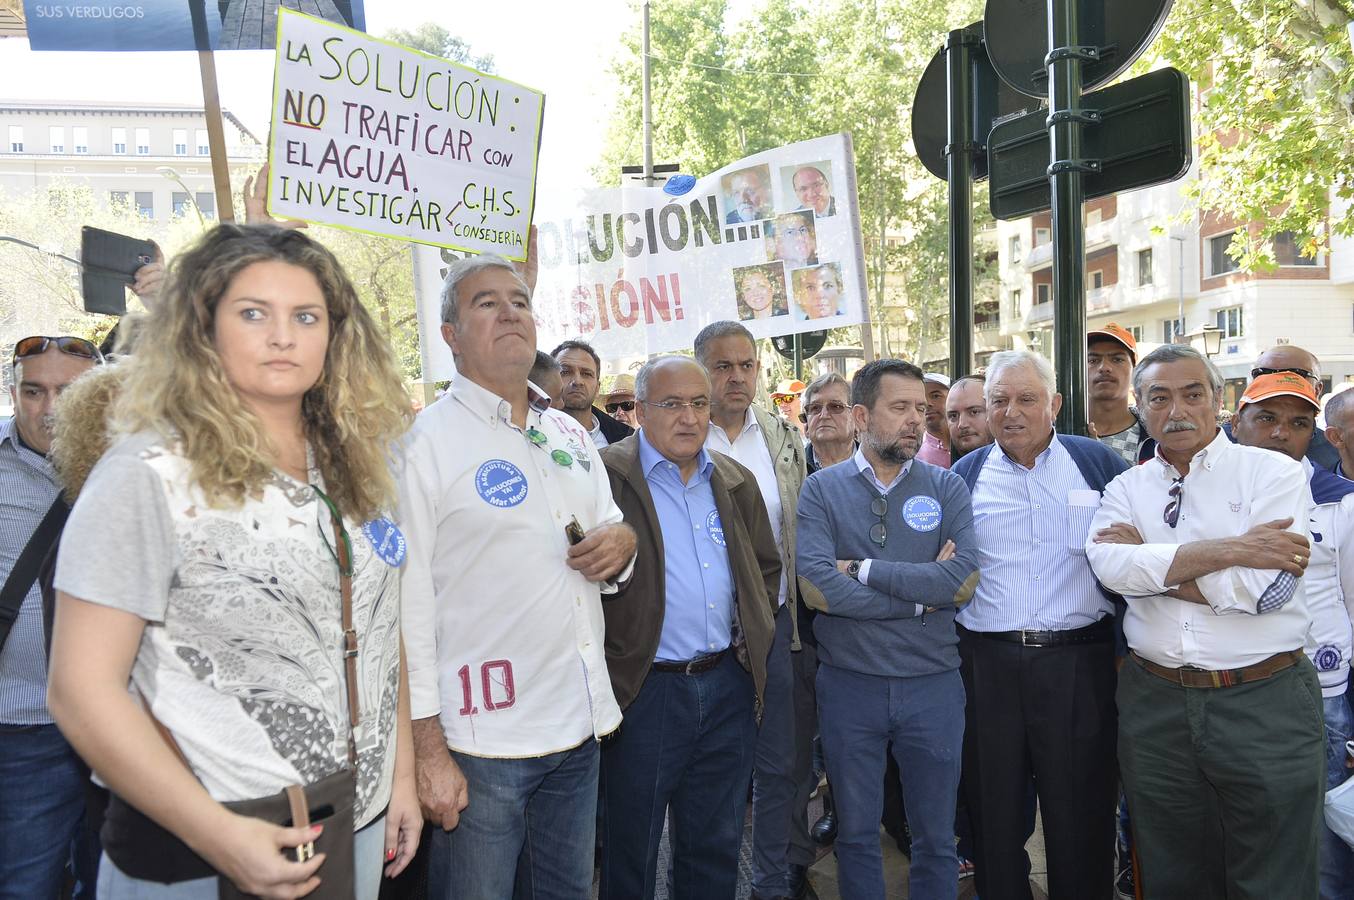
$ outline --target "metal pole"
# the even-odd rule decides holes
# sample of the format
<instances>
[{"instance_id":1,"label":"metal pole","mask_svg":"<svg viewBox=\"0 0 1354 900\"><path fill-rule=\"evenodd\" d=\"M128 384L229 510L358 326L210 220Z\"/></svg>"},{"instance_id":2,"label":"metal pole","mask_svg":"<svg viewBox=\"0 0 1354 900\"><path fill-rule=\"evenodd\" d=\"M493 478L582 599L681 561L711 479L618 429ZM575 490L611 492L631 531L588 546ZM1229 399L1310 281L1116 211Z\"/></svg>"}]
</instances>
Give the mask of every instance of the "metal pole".
<instances>
[{"instance_id":1,"label":"metal pole","mask_svg":"<svg viewBox=\"0 0 1354 900\"><path fill-rule=\"evenodd\" d=\"M652 186L654 181L652 135L650 71L650 0L644 0L642 7L643 26L642 79L642 121L643 143L643 174L645 187Z\"/></svg>"},{"instance_id":2,"label":"metal pole","mask_svg":"<svg viewBox=\"0 0 1354 900\"><path fill-rule=\"evenodd\" d=\"M1050 113L1048 119L1051 155L1048 171L1052 201L1054 316L1054 344L1058 389L1064 398L1056 427L1062 434L1087 434L1085 262L1082 173L1096 170L1099 164L1082 159L1082 124L1087 120L1081 108L1082 60L1096 57L1096 50L1079 46L1078 0L1048 0L1049 53L1046 59L1050 88Z\"/></svg>"},{"instance_id":3,"label":"metal pole","mask_svg":"<svg viewBox=\"0 0 1354 900\"><path fill-rule=\"evenodd\" d=\"M1172 235L1170 240L1179 242L1178 259L1179 292L1178 299L1178 320L1172 335L1172 343L1178 343L1181 336L1186 333L1185 324L1185 296L1184 292L1185 280L1185 261L1184 257L1185 249L1185 237Z\"/></svg>"},{"instance_id":4,"label":"metal pole","mask_svg":"<svg viewBox=\"0 0 1354 900\"><path fill-rule=\"evenodd\" d=\"M793 367L794 379L802 381L803 363L803 347L800 333L795 333L792 340L793 356Z\"/></svg>"},{"instance_id":5,"label":"metal pole","mask_svg":"<svg viewBox=\"0 0 1354 900\"><path fill-rule=\"evenodd\" d=\"M949 237L950 374L954 378L969 373L972 363L973 319L972 261L973 257L972 208L973 109L972 48L980 42L980 37L962 28L949 32L945 46L947 70L948 123L946 148L948 193Z\"/></svg>"}]
</instances>

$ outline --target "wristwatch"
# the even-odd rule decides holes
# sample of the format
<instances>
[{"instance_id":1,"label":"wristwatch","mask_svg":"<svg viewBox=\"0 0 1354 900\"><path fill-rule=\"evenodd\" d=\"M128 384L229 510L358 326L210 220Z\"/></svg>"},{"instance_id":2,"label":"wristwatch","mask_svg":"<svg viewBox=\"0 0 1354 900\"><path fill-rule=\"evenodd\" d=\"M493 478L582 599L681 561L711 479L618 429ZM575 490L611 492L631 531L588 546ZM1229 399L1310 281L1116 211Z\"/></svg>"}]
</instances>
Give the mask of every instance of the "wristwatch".
<instances>
[{"instance_id":1,"label":"wristwatch","mask_svg":"<svg viewBox=\"0 0 1354 900\"><path fill-rule=\"evenodd\" d=\"M846 572L850 577L859 581L859 575L862 565L863 560L853 560L847 563Z\"/></svg>"}]
</instances>

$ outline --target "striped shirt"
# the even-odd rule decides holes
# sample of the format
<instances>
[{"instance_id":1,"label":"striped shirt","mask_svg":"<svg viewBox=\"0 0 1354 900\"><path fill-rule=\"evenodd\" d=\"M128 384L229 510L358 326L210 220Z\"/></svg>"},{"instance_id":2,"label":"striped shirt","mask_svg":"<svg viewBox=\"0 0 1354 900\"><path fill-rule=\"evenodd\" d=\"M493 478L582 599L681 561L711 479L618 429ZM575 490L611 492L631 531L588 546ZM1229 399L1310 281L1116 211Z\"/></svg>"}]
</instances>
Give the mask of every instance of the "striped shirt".
<instances>
[{"instance_id":1,"label":"striped shirt","mask_svg":"<svg viewBox=\"0 0 1354 900\"><path fill-rule=\"evenodd\" d=\"M0 423L0 584L8 578L18 558L59 493L55 474L48 460L18 441L12 418ZM24 599L17 618L0 655L0 723L15 725L45 725L53 722L46 704L46 677L47 665L41 595L35 579Z\"/></svg>"},{"instance_id":2,"label":"striped shirt","mask_svg":"<svg viewBox=\"0 0 1354 900\"><path fill-rule=\"evenodd\" d=\"M1073 458L1057 439L1036 458L1034 469L1026 469L995 447L986 460L974 486L972 503L980 553L979 566L981 577L973 599L955 618L961 625L973 631L1068 630L1087 626L1114 612L1112 604L1099 589L1085 556L1084 546L1098 495L1084 479Z\"/></svg>"}]
</instances>

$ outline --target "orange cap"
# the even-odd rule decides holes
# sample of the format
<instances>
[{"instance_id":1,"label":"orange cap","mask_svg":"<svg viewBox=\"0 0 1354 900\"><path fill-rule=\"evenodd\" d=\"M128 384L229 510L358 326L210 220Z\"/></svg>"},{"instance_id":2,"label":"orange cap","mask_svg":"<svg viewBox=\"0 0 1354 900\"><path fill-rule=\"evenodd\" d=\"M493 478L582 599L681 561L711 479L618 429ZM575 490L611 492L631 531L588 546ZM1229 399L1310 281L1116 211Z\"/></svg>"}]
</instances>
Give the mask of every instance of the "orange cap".
<instances>
[{"instance_id":1,"label":"orange cap","mask_svg":"<svg viewBox=\"0 0 1354 900\"><path fill-rule=\"evenodd\" d=\"M1278 372L1259 376L1248 385L1240 400L1239 407L1249 402L1255 402L1278 396L1292 396L1308 401L1315 409L1320 410L1319 400L1311 383L1297 374L1289 372Z\"/></svg>"},{"instance_id":2,"label":"orange cap","mask_svg":"<svg viewBox=\"0 0 1354 900\"><path fill-rule=\"evenodd\" d=\"M782 396L796 396L802 394L806 387L805 383L796 379L787 379L780 382L775 390L771 392L771 397Z\"/></svg>"},{"instance_id":3,"label":"orange cap","mask_svg":"<svg viewBox=\"0 0 1354 900\"><path fill-rule=\"evenodd\" d=\"M1111 322L1100 328L1087 332L1088 343L1098 338L1113 340L1123 345L1130 352L1136 363L1136 342L1131 332L1116 323Z\"/></svg>"}]
</instances>

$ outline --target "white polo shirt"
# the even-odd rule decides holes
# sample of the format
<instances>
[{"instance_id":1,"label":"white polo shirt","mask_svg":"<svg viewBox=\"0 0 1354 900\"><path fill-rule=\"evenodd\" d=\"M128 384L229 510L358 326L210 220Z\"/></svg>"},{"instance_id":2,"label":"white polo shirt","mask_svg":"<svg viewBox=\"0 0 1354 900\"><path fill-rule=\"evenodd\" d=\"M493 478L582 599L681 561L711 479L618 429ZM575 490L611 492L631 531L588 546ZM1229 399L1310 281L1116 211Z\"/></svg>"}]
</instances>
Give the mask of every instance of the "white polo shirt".
<instances>
[{"instance_id":1,"label":"white polo shirt","mask_svg":"<svg viewBox=\"0 0 1354 900\"><path fill-rule=\"evenodd\" d=\"M601 592L615 592L614 584L598 585L566 565L566 525L575 518L584 530L622 521L622 513L613 501L605 468L586 431L570 416L542 405L535 387L525 433L511 423L511 404L466 378L458 377L445 397L419 414L403 449L399 522L409 546L403 581L403 631L408 662L413 719L440 715L449 748L476 756L522 758L559 752L615 730L622 718L610 682L604 654ZM527 438L533 428L546 437L540 445Z\"/></svg>"}]
</instances>

